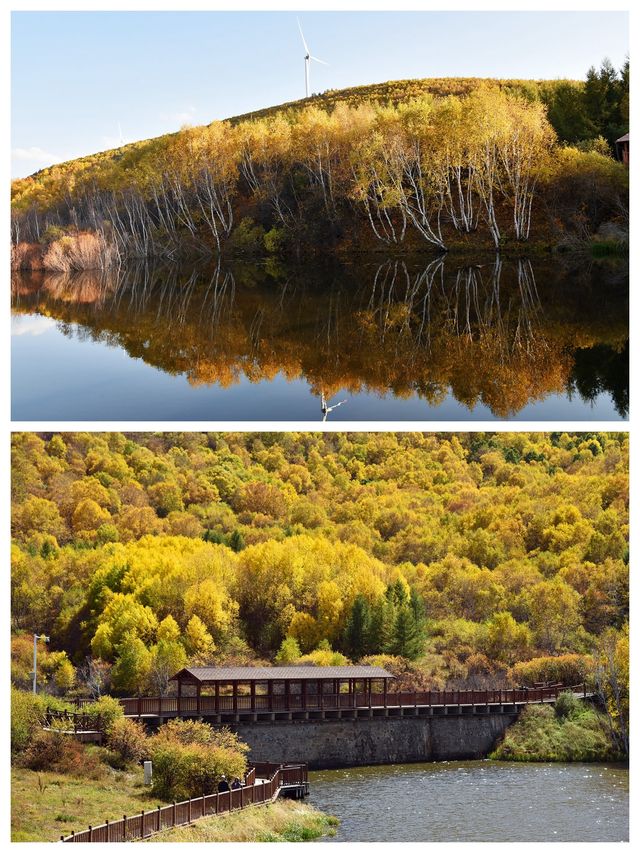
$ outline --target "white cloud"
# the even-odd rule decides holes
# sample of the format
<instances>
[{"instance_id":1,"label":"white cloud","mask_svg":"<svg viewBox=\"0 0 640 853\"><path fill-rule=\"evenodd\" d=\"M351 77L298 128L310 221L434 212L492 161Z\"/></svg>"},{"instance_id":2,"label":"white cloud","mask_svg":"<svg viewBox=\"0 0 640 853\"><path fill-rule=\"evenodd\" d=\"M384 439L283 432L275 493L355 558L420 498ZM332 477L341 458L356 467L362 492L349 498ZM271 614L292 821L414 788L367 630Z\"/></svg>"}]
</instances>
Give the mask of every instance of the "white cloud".
<instances>
[{"instance_id":1,"label":"white cloud","mask_svg":"<svg viewBox=\"0 0 640 853\"><path fill-rule=\"evenodd\" d=\"M48 165L61 162L64 158L50 152L44 150L37 146L32 146L28 148L17 147L12 149L12 157L21 161L27 161L44 165Z\"/></svg>"},{"instance_id":2,"label":"white cloud","mask_svg":"<svg viewBox=\"0 0 640 853\"><path fill-rule=\"evenodd\" d=\"M119 148L128 143L127 141L120 137L105 135L101 137L101 150L109 150Z\"/></svg>"},{"instance_id":3,"label":"white cloud","mask_svg":"<svg viewBox=\"0 0 640 853\"><path fill-rule=\"evenodd\" d=\"M160 113L161 120L172 123L185 124L191 123L195 117L196 109L194 106L189 106L186 110L174 112L175 113Z\"/></svg>"},{"instance_id":4,"label":"white cloud","mask_svg":"<svg viewBox=\"0 0 640 853\"><path fill-rule=\"evenodd\" d=\"M12 318L12 325L11 332L12 336L24 336L22 335L37 336L43 334L56 325L55 321L51 318L48 318L37 315L14 315Z\"/></svg>"}]
</instances>

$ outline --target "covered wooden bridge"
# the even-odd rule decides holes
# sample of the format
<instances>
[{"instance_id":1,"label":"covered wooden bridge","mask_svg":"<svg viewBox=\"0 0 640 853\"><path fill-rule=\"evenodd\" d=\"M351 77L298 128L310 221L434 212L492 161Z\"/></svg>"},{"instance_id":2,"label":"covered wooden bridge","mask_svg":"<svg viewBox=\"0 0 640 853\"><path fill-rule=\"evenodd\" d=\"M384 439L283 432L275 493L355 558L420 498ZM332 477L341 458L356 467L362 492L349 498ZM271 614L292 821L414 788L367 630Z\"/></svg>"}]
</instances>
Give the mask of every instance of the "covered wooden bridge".
<instances>
[{"instance_id":1,"label":"covered wooden bridge","mask_svg":"<svg viewBox=\"0 0 640 853\"><path fill-rule=\"evenodd\" d=\"M280 667L191 667L183 669L170 679L177 684L176 705L182 710L194 710L198 712L273 711L289 711L337 708L351 708L370 705L373 694L384 700L388 693L388 683L394 676L380 667L366 666L284 666Z\"/></svg>"},{"instance_id":2,"label":"covered wooden bridge","mask_svg":"<svg viewBox=\"0 0 640 853\"><path fill-rule=\"evenodd\" d=\"M368 666L317 667L313 666L284 666L280 667L186 667L174 675L175 695L148 697L144 696L121 699L125 715L161 720L176 717L203 717L217 723L248 721L273 721L354 718L361 717L500 713L518 709L526 704L555 701L560 692L567 690L585 698L589 695L584 684L566 688L558 684L531 688L394 692L389 689L393 675L380 667Z\"/></svg>"}]
</instances>

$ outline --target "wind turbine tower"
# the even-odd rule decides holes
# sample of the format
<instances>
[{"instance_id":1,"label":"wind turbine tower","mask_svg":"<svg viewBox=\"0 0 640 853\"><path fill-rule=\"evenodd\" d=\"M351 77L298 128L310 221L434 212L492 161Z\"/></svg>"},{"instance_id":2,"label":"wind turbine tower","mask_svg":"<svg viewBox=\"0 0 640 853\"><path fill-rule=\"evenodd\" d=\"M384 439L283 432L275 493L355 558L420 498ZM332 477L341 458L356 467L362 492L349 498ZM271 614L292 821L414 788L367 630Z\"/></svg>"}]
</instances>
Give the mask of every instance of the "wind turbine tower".
<instances>
[{"instance_id":1,"label":"wind turbine tower","mask_svg":"<svg viewBox=\"0 0 640 853\"><path fill-rule=\"evenodd\" d=\"M310 54L310 51L306 42L299 19L297 19L299 29L305 51L305 55L304 59L305 65L305 97L308 98L310 94L310 65L311 61L314 61L324 65L328 65L328 63Z\"/></svg>"}]
</instances>

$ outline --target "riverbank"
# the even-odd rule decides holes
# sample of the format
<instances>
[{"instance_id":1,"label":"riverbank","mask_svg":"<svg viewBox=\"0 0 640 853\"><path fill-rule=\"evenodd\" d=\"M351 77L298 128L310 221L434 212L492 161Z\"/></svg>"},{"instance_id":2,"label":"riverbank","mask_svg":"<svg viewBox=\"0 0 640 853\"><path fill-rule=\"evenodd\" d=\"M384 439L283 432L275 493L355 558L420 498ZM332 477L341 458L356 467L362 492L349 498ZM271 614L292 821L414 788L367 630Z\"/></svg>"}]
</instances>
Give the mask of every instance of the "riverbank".
<instances>
[{"instance_id":1,"label":"riverbank","mask_svg":"<svg viewBox=\"0 0 640 853\"><path fill-rule=\"evenodd\" d=\"M148 840L158 842L296 842L312 841L322 837L334 837L339 822L337 818L325 814L307 804L292 800L280 799L273 803L222 816L200 820L190 826L168 830Z\"/></svg>"},{"instance_id":2,"label":"riverbank","mask_svg":"<svg viewBox=\"0 0 640 853\"><path fill-rule=\"evenodd\" d=\"M155 809L160 803L144 785L140 766L123 772L97 765L97 778L89 779L59 773L35 771L14 767L11 774L12 804L11 838L13 842L56 841L74 831L83 830L89 825L99 825L121 817ZM304 803L282 799L270 804L196 822L192 826L168 831L153 837L153 841L306 841L334 834L338 820Z\"/></svg>"},{"instance_id":3,"label":"riverbank","mask_svg":"<svg viewBox=\"0 0 640 853\"><path fill-rule=\"evenodd\" d=\"M529 762L575 762L616 761L622 758L612 740L606 716L593 708L577 702L566 708L559 702L556 708L535 705L524 708L518 720L506 732L501 742L490 755L490 759Z\"/></svg>"},{"instance_id":4,"label":"riverbank","mask_svg":"<svg viewBox=\"0 0 640 853\"><path fill-rule=\"evenodd\" d=\"M95 778L13 767L11 774L12 825L11 830L12 841L56 841L74 831L83 830L89 825L100 825L107 819L120 819L124 814L131 815L156 808L159 802L143 784L142 769L137 767L129 771L118 771L97 762L93 767Z\"/></svg>"}]
</instances>

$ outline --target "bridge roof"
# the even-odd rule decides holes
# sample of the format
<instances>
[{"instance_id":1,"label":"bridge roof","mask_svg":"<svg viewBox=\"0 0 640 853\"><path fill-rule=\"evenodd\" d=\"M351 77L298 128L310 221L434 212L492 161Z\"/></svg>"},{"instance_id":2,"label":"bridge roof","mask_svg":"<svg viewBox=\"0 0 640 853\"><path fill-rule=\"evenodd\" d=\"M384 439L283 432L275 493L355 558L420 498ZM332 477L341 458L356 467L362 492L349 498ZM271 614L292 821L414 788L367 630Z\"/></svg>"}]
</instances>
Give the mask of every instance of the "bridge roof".
<instances>
[{"instance_id":1,"label":"bridge roof","mask_svg":"<svg viewBox=\"0 0 640 853\"><path fill-rule=\"evenodd\" d=\"M379 678L387 679L394 678L392 674L380 667L372 666L324 666L299 666L267 667L188 667L181 670L173 676L171 680L204 682L259 681L278 680L317 680Z\"/></svg>"}]
</instances>

